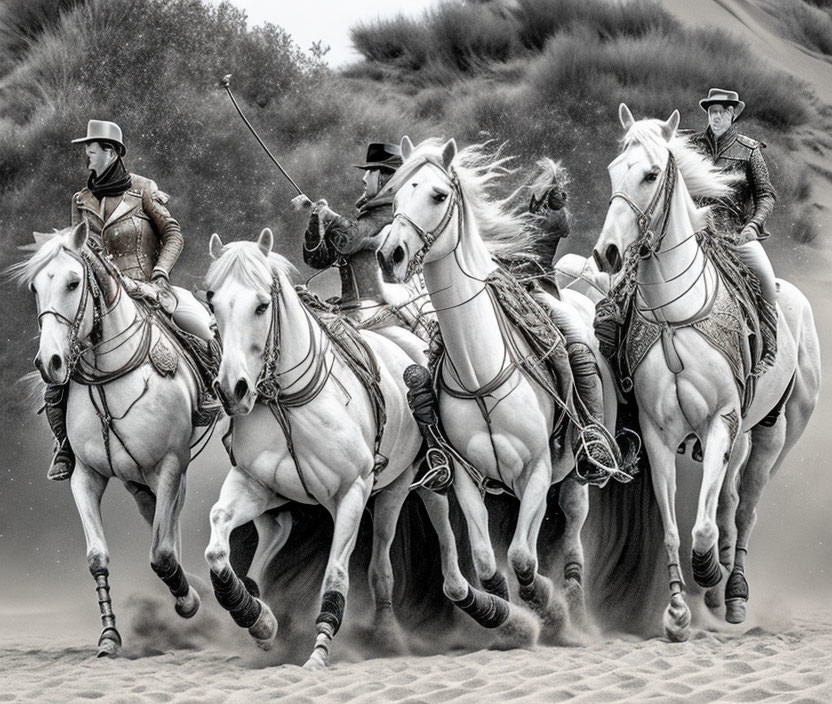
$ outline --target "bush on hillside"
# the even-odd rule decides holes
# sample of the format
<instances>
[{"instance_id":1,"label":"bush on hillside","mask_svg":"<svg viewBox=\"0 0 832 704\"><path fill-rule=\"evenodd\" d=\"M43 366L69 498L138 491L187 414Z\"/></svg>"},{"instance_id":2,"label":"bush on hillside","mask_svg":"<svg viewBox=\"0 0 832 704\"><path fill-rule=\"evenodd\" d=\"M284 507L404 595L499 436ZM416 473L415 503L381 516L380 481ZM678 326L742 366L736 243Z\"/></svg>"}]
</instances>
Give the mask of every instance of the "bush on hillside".
<instances>
[{"instance_id":1,"label":"bush on hillside","mask_svg":"<svg viewBox=\"0 0 832 704\"><path fill-rule=\"evenodd\" d=\"M768 0L765 4L767 8L779 21L786 36L806 48L827 55L832 55L832 2L813 2L809 4L803 0Z\"/></svg>"}]
</instances>

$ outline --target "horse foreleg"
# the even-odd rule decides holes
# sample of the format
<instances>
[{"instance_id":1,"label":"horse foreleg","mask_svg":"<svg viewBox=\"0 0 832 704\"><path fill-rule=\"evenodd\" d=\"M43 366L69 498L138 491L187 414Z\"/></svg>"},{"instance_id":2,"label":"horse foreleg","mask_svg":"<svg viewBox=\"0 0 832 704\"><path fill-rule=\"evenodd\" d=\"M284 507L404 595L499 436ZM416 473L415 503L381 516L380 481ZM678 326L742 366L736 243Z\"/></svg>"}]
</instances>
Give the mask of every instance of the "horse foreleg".
<instances>
[{"instance_id":1,"label":"horse foreleg","mask_svg":"<svg viewBox=\"0 0 832 704\"><path fill-rule=\"evenodd\" d=\"M372 479L359 479L350 486L337 503L334 514L334 534L327 566L322 587L321 610L316 620L317 637L313 651L304 666L307 670L321 668L327 665L332 641L341 626L349 585L348 565L357 539L361 516L369 498L372 488Z\"/></svg>"},{"instance_id":2,"label":"horse foreleg","mask_svg":"<svg viewBox=\"0 0 832 704\"><path fill-rule=\"evenodd\" d=\"M290 510L281 510L276 513L266 512L254 519L254 523L258 537L257 545L248 570L248 577L242 579L247 589L253 596L260 596L259 583L265 579L266 571L273 560L283 548L288 540L293 526L293 519Z\"/></svg>"},{"instance_id":3,"label":"horse foreleg","mask_svg":"<svg viewBox=\"0 0 832 704\"><path fill-rule=\"evenodd\" d=\"M551 461L548 453L530 468L530 475L520 496L520 506L514 535L508 550L508 558L519 584L519 595L540 618L545 626L553 635L560 634L568 619L566 608L561 599L555 596L554 586L549 578L540 574L538 570L537 543L540 529L547 506L547 495L551 481Z\"/></svg>"},{"instance_id":4,"label":"horse foreleg","mask_svg":"<svg viewBox=\"0 0 832 704\"><path fill-rule=\"evenodd\" d=\"M675 456L677 443L668 445L654 424L651 418L642 413L640 417L643 438L649 459L654 491L662 519L671 597L664 614L663 623L666 634L671 641L684 641L689 639L691 616L683 595L684 584L679 559L680 540L675 508L676 480Z\"/></svg>"},{"instance_id":5,"label":"horse foreleg","mask_svg":"<svg viewBox=\"0 0 832 704\"><path fill-rule=\"evenodd\" d=\"M185 496L185 474L182 459L172 454L163 459L158 468L158 480L156 488L156 509L153 521L150 563L153 570L165 584L176 599L175 610L182 618L190 618L197 613L200 603L199 596L194 588L190 585L178 558L178 523Z\"/></svg>"},{"instance_id":6,"label":"horse foreleg","mask_svg":"<svg viewBox=\"0 0 832 704\"><path fill-rule=\"evenodd\" d=\"M508 584L504 575L497 569L495 557L489 534L487 510L479 490L465 470L455 472L454 489L458 501L466 520L475 571L479 580L485 591L507 601L509 597Z\"/></svg>"},{"instance_id":7,"label":"horse foreleg","mask_svg":"<svg viewBox=\"0 0 832 704\"><path fill-rule=\"evenodd\" d=\"M259 647L269 650L277 632L277 622L270 608L258 598L251 595L244 584L232 569L230 559L230 535L233 529L254 519L269 509L279 506L282 502L262 485L252 479L238 467L232 467L221 488L219 499L210 511L211 535L205 554L210 570L215 595L220 605L227 610L238 625L247 629Z\"/></svg>"},{"instance_id":8,"label":"horse foreleg","mask_svg":"<svg viewBox=\"0 0 832 704\"><path fill-rule=\"evenodd\" d=\"M740 419L738 409L731 409L724 413L714 415L704 439L703 472L696 518L692 531L692 558L693 577L697 584L707 589L716 586L722 580L717 545L719 535L716 520L718 502L725 476L733 457L735 463L746 455L748 437L739 432Z\"/></svg>"},{"instance_id":9,"label":"horse foreleg","mask_svg":"<svg viewBox=\"0 0 832 704\"><path fill-rule=\"evenodd\" d=\"M567 478L560 483L559 505L565 517L565 524L562 542L564 549L564 582L566 597L570 615L574 622L584 628L588 626L583 583L584 555L581 538L581 531L588 515L589 507L588 487L571 478Z\"/></svg>"},{"instance_id":10,"label":"horse foreleg","mask_svg":"<svg viewBox=\"0 0 832 704\"><path fill-rule=\"evenodd\" d=\"M85 535L88 566L95 581L102 626L102 630L98 643L98 657L116 655L122 643L117 627L110 595L109 579L109 554L104 535L100 504L109 479L87 467L76 458L76 467L71 478L71 490L82 524Z\"/></svg>"},{"instance_id":11,"label":"horse foreleg","mask_svg":"<svg viewBox=\"0 0 832 704\"><path fill-rule=\"evenodd\" d=\"M745 563L750 535L756 522L756 507L782 453L786 440L787 420L782 414L772 427L756 426L752 431L752 444L750 456L739 480L739 502L736 513L736 543L733 567L725 587L726 619L729 623L742 623L746 617L746 603L749 597L749 588L745 576Z\"/></svg>"},{"instance_id":12,"label":"horse foreleg","mask_svg":"<svg viewBox=\"0 0 832 704\"><path fill-rule=\"evenodd\" d=\"M426 489L420 489L419 494L438 537L443 578L443 591L449 600L483 627L497 630L506 647L531 647L536 641L539 627L529 613L521 610L501 597L484 592L471 586L462 574L459 564L455 537L450 524L448 498Z\"/></svg>"},{"instance_id":13,"label":"horse foreleg","mask_svg":"<svg viewBox=\"0 0 832 704\"><path fill-rule=\"evenodd\" d=\"M409 492L409 487L415 473L415 468L411 467L375 496L373 511L373 532L372 555L369 567L369 582L375 605L374 630L375 639L389 652L404 653L408 650L404 636L394 614L393 603L394 576L390 556L390 551L395 535L398 519L404 502Z\"/></svg>"}]
</instances>

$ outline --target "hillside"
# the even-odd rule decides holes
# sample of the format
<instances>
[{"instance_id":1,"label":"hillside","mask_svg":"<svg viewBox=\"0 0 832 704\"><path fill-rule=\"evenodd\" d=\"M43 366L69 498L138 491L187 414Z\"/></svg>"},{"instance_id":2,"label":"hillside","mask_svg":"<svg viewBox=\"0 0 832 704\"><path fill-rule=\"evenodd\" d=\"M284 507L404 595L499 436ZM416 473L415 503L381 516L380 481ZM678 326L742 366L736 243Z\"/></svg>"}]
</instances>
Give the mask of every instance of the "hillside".
<instances>
[{"instance_id":1,"label":"hillside","mask_svg":"<svg viewBox=\"0 0 832 704\"><path fill-rule=\"evenodd\" d=\"M665 116L679 107L685 127L701 128L704 117L696 102L713 85L735 87L747 102L742 130L769 143L767 158L780 199L770 228L778 234L767 248L783 267L816 259L817 217L828 213L813 205L827 180L824 162L831 147L828 72L799 69L797 77L779 48L827 66L828 55L800 50L787 33L796 21L778 15L765 0L704 0L698 7L707 14L713 6L735 17L739 10L766 20L766 35L742 36L701 24L686 3L637 0L622 4L605 0L525 0L445 3L417 20L394 18L353 27L352 37L365 59L336 74L317 57L305 55L279 26L247 28L243 13L227 4L209 6L198 0L63 0L59 2L15 0L5 4L0 12L0 223L7 245L0 255L0 267L20 258L15 246L29 242L32 233L68 224L70 195L86 182L79 148L69 141L83 134L87 118L114 119L122 125L128 147L127 168L155 179L172 197L170 206L186 234L186 251L174 274L179 283L197 288L207 265L207 239L215 230L228 239L250 237L266 224L275 229L281 251L298 263L304 221L288 207L293 191L245 129L217 81L228 72L246 114L293 177L311 197L326 197L335 208L347 214L360 191L360 175L352 169L368 141L453 135L462 143L490 140L505 144L520 172L544 154L562 160L573 176L569 202L576 222L567 249L586 253L603 220L609 189L605 166L617 151L618 132L617 103L626 101L638 116ZM4 319L1 382L7 386L27 368L36 327L29 296ZM802 0L790 0L811 12L829 13ZM762 45L774 61L764 62L757 53Z\"/></svg>"}]
</instances>

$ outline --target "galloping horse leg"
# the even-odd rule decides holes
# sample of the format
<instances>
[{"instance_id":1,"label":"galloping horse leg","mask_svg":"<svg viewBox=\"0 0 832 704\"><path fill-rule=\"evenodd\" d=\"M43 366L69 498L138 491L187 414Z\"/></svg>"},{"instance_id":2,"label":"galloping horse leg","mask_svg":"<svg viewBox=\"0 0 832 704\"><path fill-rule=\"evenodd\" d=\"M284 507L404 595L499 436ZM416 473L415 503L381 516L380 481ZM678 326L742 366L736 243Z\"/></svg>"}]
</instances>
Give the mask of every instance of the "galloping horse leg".
<instances>
[{"instance_id":1,"label":"galloping horse leg","mask_svg":"<svg viewBox=\"0 0 832 704\"><path fill-rule=\"evenodd\" d=\"M102 497L108 483L108 479L89 468L76 458L76 467L71 478L71 489L82 524L85 535L89 570L95 580L102 625L102 630L98 643L98 656L115 656L122 644L121 637L115 625L115 617L112 607L108 577L109 554L104 536L100 505Z\"/></svg>"},{"instance_id":2,"label":"galloping horse leg","mask_svg":"<svg viewBox=\"0 0 832 704\"><path fill-rule=\"evenodd\" d=\"M189 583L186 575L179 562L179 539L178 524L185 497L185 476L182 460L171 453L163 459L158 468L159 474L156 489L156 510L153 522L150 561L153 570L169 589L176 600L175 609L182 618L190 618L197 613L200 603L198 593Z\"/></svg>"},{"instance_id":3,"label":"galloping horse leg","mask_svg":"<svg viewBox=\"0 0 832 704\"><path fill-rule=\"evenodd\" d=\"M529 468L530 475L520 495L520 506L514 535L508 550L508 558L519 584L519 595L539 617L552 635L559 634L568 620L568 616L565 605L555 594L554 586L551 580L538 572L537 543L540 528L547 506L547 497L552 475L550 455L547 451L534 465Z\"/></svg>"},{"instance_id":4,"label":"galloping horse leg","mask_svg":"<svg viewBox=\"0 0 832 704\"><path fill-rule=\"evenodd\" d=\"M275 508L286 502L256 482L238 467L232 467L221 488L220 495L210 512L211 534L205 554L210 570L215 595L220 605L227 610L238 625L247 629L259 647L265 650L270 648L277 632L277 622L270 608L259 599L251 595L243 582L233 571L230 560L230 535L233 529L252 520L271 508Z\"/></svg>"},{"instance_id":5,"label":"galloping horse leg","mask_svg":"<svg viewBox=\"0 0 832 704\"><path fill-rule=\"evenodd\" d=\"M334 534L322 587L321 610L316 620L317 635L314 649L304 666L308 669L322 668L327 665L331 644L341 625L349 586L349 576L348 572L349 560L356 543L361 516L369 498L372 488L372 479L359 479L350 486L337 503L334 513Z\"/></svg>"},{"instance_id":6,"label":"galloping horse leg","mask_svg":"<svg viewBox=\"0 0 832 704\"><path fill-rule=\"evenodd\" d=\"M696 518L692 531L692 559L693 577L697 584L707 589L717 586L722 578L717 548L718 532L716 518L718 501L729 463L741 460L746 454L748 437L739 431L740 418L739 409L735 408L723 413L716 413L711 420L710 425L705 435L702 478Z\"/></svg>"},{"instance_id":7,"label":"galloping horse leg","mask_svg":"<svg viewBox=\"0 0 832 704\"><path fill-rule=\"evenodd\" d=\"M752 444L750 456L740 478L739 493L739 502L735 517L737 533L733 568L725 587L726 621L737 624L743 622L746 617L746 605L749 595L749 588L745 576L745 562L750 534L756 522L756 507L779 459L785 456L783 449L786 442L787 420L782 413L773 426L769 427L758 425L752 431Z\"/></svg>"},{"instance_id":8,"label":"galloping horse leg","mask_svg":"<svg viewBox=\"0 0 832 704\"><path fill-rule=\"evenodd\" d=\"M684 586L679 559L680 542L675 507L676 483L676 443L671 446L666 444L651 418L642 412L640 419L643 440L648 454L654 491L662 518L671 596L663 618L665 633L670 640L678 642L688 640L690 633L691 614L683 595Z\"/></svg>"},{"instance_id":9,"label":"galloping horse leg","mask_svg":"<svg viewBox=\"0 0 832 704\"><path fill-rule=\"evenodd\" d=\"M734 560L734 553L736 541L736 529L735 518L738 501L738 494L737 489L739 478L739 474L747 458L750 439L749 442L737 441L722 486L718 502L716 518L718 534L719 563L723 579L727 579L730 574ZM722 606L723 600L722 582L706 591L704 597L705 604L711 609L716 609Z\"/></svg>"},{"instance_id":10,"label":"galloping horse leg","mask_svg":"<svg viewBox=\"0 0 832 704\"><path fill-rule=\"evenodd\" d=\"M583 584L584 555L581 538L581 531L588 515L589 507L588 487L581 484L571 476L560 483L559 505L565 516L565 524L562 542L564 549L564 582L567 604L571 619L582 628L586 628L588 624Z\"/></svg>"},{"instance_id":11,"label":"galloping horse leg","mask_svg":"<svg viewBox=\"0 0 832 704\"><path fill-rule=\"evenodd\" d=\"M247 591L254 596L260 596L259 583L264 581L268 567L287 542L293 526L293 519L290 510L281 510L275 513L267 511L253 520L257 532L258 542L248 570L248 576L243 578Z\"/></svg>"},{"instance_id":12,"label":"galloping horse leg","mask_svg":"<svg viewBox=\"0 0 832 704\"><path fill-rule=\"evenodd\" d=\"M455 472L454 490L466 520L475 571L485 591L507 601L509 597L507 581L504 575L498 570L488 528L488 513L480 492L466 471Z\"/></svg>"},{"instance_id":13,"label":"galloping horse leg","mask_svg":"<svg viewBox=\"0 0 832 704\"><path fill-rule=\"evenodd\" d=\"M460 570L456 542L450 523L448 498L426 489L419 489L419 494L438 537L443 578L443 592L454 604L484 627L496 629L506 647L530 647L534 645L538 636L539 627L531 615L497 596L479 590L469 584Z\"/></svg>"},{"instance_id":14,"label":"galloping horse leg","mask_svg":"<svg viewBox=\"0 0 832 704\"><path fill-rule=\"evenodd\" d=\"M374 638L388 651L402 654L408 651L405 639L394 613L392 601L393 597L394 578L390 555L390 549L395 537L396 525L415 473L415 467L411 467L376 495L373 510L373 532L372 555L369 567L369 582L375 605L374 630Z\"/></svg>"},{"instance_id":15,"label":"galloping horse leg","mask_svg":"<svg viewBox=\"0 0 832 704\"><path fill-rule=\"evenodd\" d=\"M140 514L148 524L152 527L156 508L156 497L147 485L126 481L124 484L129 493L133 496L139 510Z\"/></svg>"}]
</instances>

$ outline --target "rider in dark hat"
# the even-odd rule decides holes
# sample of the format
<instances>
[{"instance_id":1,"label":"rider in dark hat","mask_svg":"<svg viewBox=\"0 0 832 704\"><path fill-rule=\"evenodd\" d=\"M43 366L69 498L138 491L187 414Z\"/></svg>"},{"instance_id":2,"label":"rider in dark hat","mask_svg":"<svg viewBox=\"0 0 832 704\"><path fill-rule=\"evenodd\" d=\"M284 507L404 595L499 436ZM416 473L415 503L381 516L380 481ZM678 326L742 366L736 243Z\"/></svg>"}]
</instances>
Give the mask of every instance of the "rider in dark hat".
<instances>
[{"instance_id":1,"label":"rider in dark hat","mask_svg":"<svg viewBox=\"0 0 832 704\"><path fill-rule=\"evenodd\" d=\"M771 304L776 303L776 286L773 268L759 241L769 236L765 229L766 221L773 209L776 197L762 153L765 144L739 133L735 124L745 107L737 92L718 88L711 88L707 97L698 102L708 115L708 127L691 138L694 145L718 167L736 177L732 195L711 204L715 231L736 234L739 240L737 254L759 280L763 296Z\"/></svg>"},{"instance_id":2,"label":"rider in dark hat","mask_svg":"<svg viewBox=\"0 0 832 704\"><path fill-rule=\"evenodd\" d=\"M151 179L127 172L122 160L126 152L120 127L113 121L89 120L85 136L71 141L83 145L90 173L85 187L72 197L72 225L86 220L89 226L90 237L107 254L125 277L125 283L146 295L153 297L183 330L207 341L211 340L210 315L186 289L170 286L169 275L182 250L184 242L179 224L170 214L166 206L168 198ZM47 475L51 480L65 480L71 476L75 463L75 457L66 437L66 395L64 386L48 385L45 394L45 413L56 438L57 448Z\"/></svg>"}]
</instances>

